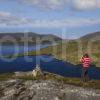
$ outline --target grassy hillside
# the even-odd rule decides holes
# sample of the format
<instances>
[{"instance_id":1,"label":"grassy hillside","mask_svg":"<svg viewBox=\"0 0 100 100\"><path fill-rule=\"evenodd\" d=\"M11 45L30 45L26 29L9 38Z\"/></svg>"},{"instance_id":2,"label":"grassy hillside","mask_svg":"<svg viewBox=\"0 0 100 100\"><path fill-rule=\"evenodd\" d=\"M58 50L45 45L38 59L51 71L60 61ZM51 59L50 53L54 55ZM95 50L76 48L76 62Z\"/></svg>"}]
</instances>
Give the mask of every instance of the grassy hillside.
<instances>
[{"instance_id":1,"label":"grassy hillside","mask_svg":"<svg viewBox=\"0 0 100 100\"><path fill-rule=\"evenodd\" d=\"M59 44L55 46L50 46L46 48L36 51L33 51L25 54L23 55L38 55L42 54L53 55L55 58L69 62L73 64L77 64L76 65L80 63L80 60L81 56L85 53L89 53L90 56L92 60L92 63L96 65L98 67L100 67L100 40L90 41L95 39L95 35L96 37L98 36L99 37L100 35L99 32L97 36L97 34L97 33L93 33L91 34L90 34L80 38L80 39L75 40L71 40L66 42L65 41L59 42ZM20 54L21 57L23 54Z\"/></svg>"},{"instance_id":2,"label":"grassy hillside","mask_svg":"<svg viewBox=\"0 0 100 100\"><path fill-rule=\"evenodd\" d=\"M74 41L69 41L71 42L59 43L59 44L55 46L51 46L47 48L42 49L39 51L33 51L28 53L28 55L36 55L45 54L49 54L55 56L55 58L69 62L70 62L74 64L78 64L79 63L78 54L78 46L76 42Z\"/></svg>"}]
</instances>

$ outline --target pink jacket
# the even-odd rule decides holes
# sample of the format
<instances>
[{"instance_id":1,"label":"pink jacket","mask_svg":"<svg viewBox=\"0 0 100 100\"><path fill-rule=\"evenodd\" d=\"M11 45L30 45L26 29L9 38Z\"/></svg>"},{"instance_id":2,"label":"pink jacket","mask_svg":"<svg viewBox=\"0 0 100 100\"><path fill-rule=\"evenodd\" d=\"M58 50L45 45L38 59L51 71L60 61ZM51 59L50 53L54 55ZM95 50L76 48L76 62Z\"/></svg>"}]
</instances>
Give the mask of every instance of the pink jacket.
<instances>
[{"instance_id":1,"label":"pink jacket","mask_svg":"<svg viewBox=\"0 0 100 100\"><path fill-rule=\"evenodd\" d=\"M89 58L83 57L82 59L81 57L81 61L82 63L84 68L88 68L90 65L91 59Z\"/></svg>"}]
</instances>

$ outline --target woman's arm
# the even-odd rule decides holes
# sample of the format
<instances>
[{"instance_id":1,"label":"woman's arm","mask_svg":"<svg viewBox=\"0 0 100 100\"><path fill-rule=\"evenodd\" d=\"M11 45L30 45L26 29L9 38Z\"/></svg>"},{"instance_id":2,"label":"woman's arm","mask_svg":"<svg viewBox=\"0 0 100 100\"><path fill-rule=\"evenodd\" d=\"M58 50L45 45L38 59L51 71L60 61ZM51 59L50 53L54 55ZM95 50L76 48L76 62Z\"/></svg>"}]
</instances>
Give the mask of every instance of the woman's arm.
<instances>
[{"instance_id":1,"label":"woman's arm","mask_svg":"<svg viewBox=\"0 0 100 100\"><path fill-rule=\"evenodd\" d=\"M84 62L84 58L82 57L81 56L80 62L83 63Z\"/></svg>"}]
</instances>

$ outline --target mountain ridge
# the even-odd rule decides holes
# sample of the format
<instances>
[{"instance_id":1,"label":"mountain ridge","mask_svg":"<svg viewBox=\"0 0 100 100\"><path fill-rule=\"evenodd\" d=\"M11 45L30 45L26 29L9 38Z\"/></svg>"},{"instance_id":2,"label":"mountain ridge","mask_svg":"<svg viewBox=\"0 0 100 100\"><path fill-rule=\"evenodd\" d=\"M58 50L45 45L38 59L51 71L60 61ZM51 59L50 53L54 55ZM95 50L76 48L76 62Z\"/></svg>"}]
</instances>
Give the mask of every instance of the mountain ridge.
<instances>
[{"instance_id":1,"label":"mountain ridge","mask_svg":"<svg viewBox=\"0 0 100 100\"><path fill-rule=\"evenodd\" d=\"M100 39L100 32L99 31L97 32L89 33L79 38L79 39L83 39L81 40L86 39L84 40L89 39L97 38L99 36Z\"/></svg>"},{"instance_id":2,"label":"mountain ridge","mask_svg":"<svg viewBox=\"0 0 100 100\"><path fill-rule=\"evenodd\" d=\"M30 45L38 43L44 43L42 44L46 43L50 43L50 41L55 40L53 41L58 42L62 40L61 38L55 35L47 34L48 35L43 34L39 34L31 32L24 33L20 32L22 33L0 33L0 40L2 40L3 40L3 42L6 42L4 43L8 45L12 43L8 41L12 41L10 40L12 39L16 40L19 45L23 45L26 40L28 41L29 45L32 44ZM2 42L0 41L0 42L1 44Z\"/></svg>"}]
</instances>

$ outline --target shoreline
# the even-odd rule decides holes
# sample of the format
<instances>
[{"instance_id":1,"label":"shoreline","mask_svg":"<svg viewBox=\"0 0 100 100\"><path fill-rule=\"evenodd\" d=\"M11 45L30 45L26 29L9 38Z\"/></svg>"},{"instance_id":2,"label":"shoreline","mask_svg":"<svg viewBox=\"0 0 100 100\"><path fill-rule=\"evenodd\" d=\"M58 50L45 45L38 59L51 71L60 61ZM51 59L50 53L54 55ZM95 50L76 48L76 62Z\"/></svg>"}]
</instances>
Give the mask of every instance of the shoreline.
<instances>
[{"instance_id":1,"label":"shoreline","mask_svg":"<svg viewBox=\"0 0 100 100\"><path fill-rule=\"evenodd\" d=\"M49 80L56 81L61 83L70 85L78 87L81 87L89 89L95 89L100 90L100 80L94 80L94 79L87 82L82 82L80 78L73 77L75 78L71 77L66 77L56 74L44 71L45 72L43 72L45 76L43 77L45 78L39 78L37 77L34 79L32 75L32 71L27 71L29 72L19 72L7 73L3 73L1 74L0 72L0 80L1 82L4 81L16 79L14 80L19 79L20 79L24 81L34 80L44 80L42 81Z\"/></svg>"}]
</instances>

